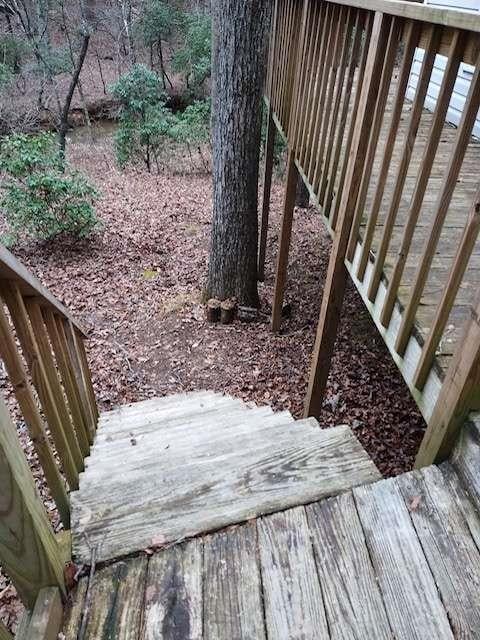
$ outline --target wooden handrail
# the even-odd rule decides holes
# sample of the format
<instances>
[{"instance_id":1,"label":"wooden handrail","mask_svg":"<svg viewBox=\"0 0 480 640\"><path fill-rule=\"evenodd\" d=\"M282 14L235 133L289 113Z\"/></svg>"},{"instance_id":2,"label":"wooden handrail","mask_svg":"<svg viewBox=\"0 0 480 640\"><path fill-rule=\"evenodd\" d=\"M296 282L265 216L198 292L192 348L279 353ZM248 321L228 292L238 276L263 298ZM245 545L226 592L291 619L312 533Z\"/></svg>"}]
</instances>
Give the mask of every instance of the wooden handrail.
<instances>
[{"instance_id":1,"label":"wooden handrail","mask_svg":"<svg viewBox=\"0 0 480 640\"><path fill-rule=\"evenodd\" d=\"M41 306L48 307L73 323L76 329L80 332L83 337L87 337L87 332L76 319L72 315L65 306L60 303L28 270L22 263L18 260L4 247L0 245L0 280L14 281L20 289L23 296L27 297L38 297Z\"/></svg>"},{"instance_id":2,"label":"wooden handrail","mask_svg":"<svg viewBox=\"0 0 480 640\"><path fill-rule=\"evenodd\" d=\"M441 8L405 0L323 0L329 3L353 7L382 13L411 20L417 20L426 23L435 24L455 29L459 29L477 33L480 33L480 17L478 13L462 11L455 9Z\"/></svg>"},{"instance_id":3,"label":"wooden handrail","mask_svg":"<svg viewBox=\"0 0 480 640\"><path fill-rule=\"evenodd\" d=\"M464 275L474 256L479 223L476 212L467 223L468 203L474 188L475 166L466 154L480 103L480 15L396 0L276 0L273 42L275 49L270 58L266 91L270 125L274 122L288 145L287 180L279 242L276 279L272 311L272 329L280 330L288 264L297 176L302 176L313 201L319 205L333 240L312 364L305 411L309 416L320 411L344 294L347 272L351 275L429 425L442 392L443 377L433 360L446 328L449 312L465 314ZM466 62L475 66L457 131L445 125L460 68ZM422 320L431 274L449 226L447 262L442 263L441 282L434 281L439 309L432 308L428 320ZM433 114L423 119L438 54L447 58ZM462 192L450 219L451 199L457 186ZM265 183L269 188L272 167L271 156L266 166ZM262 248L266 241L267 219L262 216ZM446 381L452 374L442 359ZM262 210L268 213L268 187ZM464 225L466 230L461 239L457 231ZM418 47L424 50L423 58L417 58ZM264 249L259 266L263 273ZM469 161L463 178L464 159ZM418 80L413 88L412 72ZM448 287L442 298L441 287Z\"/></svg>"},{"instance_id":4,"label":"wooden handrail","mask_svg":"<svg viewBox=\"0 0 480 640\"><path fill-rule=\"evenodd\" d=\"M65 530L70 527L70 508L67 489L78 489L79 473L84 469L84 458L88 456L97 425L98 413L84 345L85 331L62 304L44 287L5 248L0 248L0 355L43 471L45 479ZM8 573L26 606L32 607L40 590L45 587L63 588L63 562L40 499L34 488L34 482L4 402L0 397L0 556L0 566Z\"/></svg>"}]
</instances>

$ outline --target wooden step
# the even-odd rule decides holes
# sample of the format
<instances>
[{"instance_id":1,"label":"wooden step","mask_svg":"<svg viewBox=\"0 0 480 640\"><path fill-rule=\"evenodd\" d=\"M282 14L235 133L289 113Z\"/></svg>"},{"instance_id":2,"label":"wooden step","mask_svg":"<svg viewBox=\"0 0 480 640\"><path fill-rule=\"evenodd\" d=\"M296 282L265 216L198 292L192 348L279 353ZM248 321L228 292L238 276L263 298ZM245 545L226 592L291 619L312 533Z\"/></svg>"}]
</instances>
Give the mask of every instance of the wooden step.
<instances>
[{"instance_id":1,"label":"wooden step","mask_svg":"<svg viewBox=\"0 0 480 640\"><path fill-rule=\"evenodd\" d=\"M266 513L309 502L379 478L378 472L347 426L322 430L314 419L293 422L290 414L272 414L266 409L237 409L235 400L214 396L203 398L202 413L182 420L177 418L163 429L155 414L154 405L150 405L147 421L158 426L132 445L125 437L111 443L105 439L96 446L93 456L81 478L79 491L72 494L73 548L77 562L89 562L92 546L97 547L98 561L111 559L150 547L173 542ZM132 407L134 427L129 431L127 420L118 433L142 433L141 414ZM164 419L178 411L178 404L164 403L159 410ZM189 404L189 413L198 399L181 399Z\"/></svg>"}]
</instances>

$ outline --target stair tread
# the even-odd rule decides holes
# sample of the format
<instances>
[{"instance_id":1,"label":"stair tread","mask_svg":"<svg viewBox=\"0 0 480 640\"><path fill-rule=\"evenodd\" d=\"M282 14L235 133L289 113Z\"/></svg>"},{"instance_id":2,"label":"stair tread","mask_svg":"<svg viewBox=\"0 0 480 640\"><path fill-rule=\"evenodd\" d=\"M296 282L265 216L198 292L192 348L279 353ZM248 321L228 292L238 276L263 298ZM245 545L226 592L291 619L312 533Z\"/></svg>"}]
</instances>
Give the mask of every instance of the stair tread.
<instances>
[{"instance_id":1,"label":"stair tread","mask_svg":"<svg viewBox=\"0 0 480 640\"><path fill-rule=\"evenodd\" d=\"M93 460L98 458L114 460L123 452L128 451L132 447L156 446L160 448L168 443L179 444L185 442L201 441L207 443L241 425L250 425L253 432L256 428L260 428L265 420L275 415L266 407L253 410L247 414L238 408L225 410L224 408L200 415L189 416L185 419L178 417L171 421L157 423L119 435L115 437L108 438L92 447L90 455L86 460L86 466L90 466ZM293 422L293 418L289 412L282 412L283 422Z\"/></svg>"},{"instance_id":2,"label":"stair tread","mask_svg":"<svg viewBox=\"0 0 480 640\"><path fill-rule=\"evenodd\" d=\"M348 427L342 426L322 430L313 418L294 422L290 414L256 415L256 409L234 410L228 401L223 405L216 395L207 400L206 414L216 404L218 424L213 426L200 418L196 429L182 428L182 419L174 426L153 432L131 447L117 443L118 451L109 452L108 442L102 443L80 480L80 490L71 494L74 551L77 561L88 562L92 545L97 547L98 561L106 560L231 524L262 514L313 501L379 479L379 473ZM222 406L229 406L239 423L231 428L218 426L226 422L220 417ZM163 417L169 412L164 404Z\"/></svg>"},{"instance_id":3,"label":"stair tread","mask_svg":"<svg viewBox=\"0 0 480 640\"><path fill-rule=\"evenodd\" d=\"M304 423L294 422L286 411L268 416L263 416L252 422L239 415L236 422L232 421L230 429L218 429L206 435L201 429L194 431L187 437L179 438L173 431L162 438L148 439L120 451L112 457L103 456L99 454L89 464L80 477L81 481L82 496L84 500L89 496L88 490L91 486L94 500L99 500L103 490L99 483L115 473L122 473L124 477L119 477L114 490L107 488L109 499L122 487L146 478L154 479L168 474L169 469L188 468L192 461L197 464L204 460L210 460L216 457L240 450L244 453L250 450L254 454L259 447L270 445L272 439L289 441L292 437L292 429L295 429L296 438L309 438L312 428L319 429L318 423L314 419L310 419Z\"/></svg>"},{"instance_id":4,"label":"stair tread","mask_svg":"<svg viewBox=\"0 0 480 640\"><path fill-rule=\"evenodd\" d=\"M219 395L212 398L187 398L184 400L164 406L159 409L151 408L153 409L143 412L139 412L132 416L120 414L116 419L109 422L100 424L97 433L97 440L101 441L114 434L127 433L133 429L140 429L144 426L150 424L165 421L177 416L185 416L193 414L209 412L216 408L231 408L238 407L247 412L252 410L240 400Z\"/></svg>"}]
</instances>

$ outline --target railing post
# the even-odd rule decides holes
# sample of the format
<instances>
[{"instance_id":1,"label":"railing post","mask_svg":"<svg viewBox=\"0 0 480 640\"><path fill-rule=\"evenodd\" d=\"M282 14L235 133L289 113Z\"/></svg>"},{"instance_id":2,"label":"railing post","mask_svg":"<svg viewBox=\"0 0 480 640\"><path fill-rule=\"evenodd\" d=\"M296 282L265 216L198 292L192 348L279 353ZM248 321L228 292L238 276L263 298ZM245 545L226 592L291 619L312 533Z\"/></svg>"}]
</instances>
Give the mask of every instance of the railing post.
<instances>
[{"instance_id":1,"label":"railing post","mask_svg":"<svg viewBox=\"0 0 480 640\"><path fill-rule=\"evenodd\" d=\"M32 608L40 590L47 586L57 586L65 593L63 573L63 566L53 532L48 521L23 452L14 426L8 413L4 400L0 398L0 564L11 579L21 599L28 608Z\"/></svg>"},{"instance_id":2,"label":"railing post","mask_svg":"<svg viewBox=\"0 0 480 640\"><path fill-rule=\"evenodd\" d=\"M463 336L458 345L449 367L432 415L428 422L427 429L414 464L418 468L429 465L436 461L441 462L449 456L459 432L467 417L470 410L476 406L478 400L474 395L478 392L480 381L480 298L467 321Z\"/></svg>"},{"instance_id":3,"label":"railing post","mask_svg":"<svg viewBox=\"0 0 480 640\"><path fill-rule=\"evenodd\" d=\"M391 25L391 18L377 11L375 16L366 65L365 77L361 95L351 155L340 210L338 228L330 255L310 373L310 377L304 411L305 416L318 416L321 410L324 392L326 387L333 349L339 323L347 279L345 260L349 236L365 160L367 143L369 137L381 76L385 52Z\"/></svg>"}]
</instances>

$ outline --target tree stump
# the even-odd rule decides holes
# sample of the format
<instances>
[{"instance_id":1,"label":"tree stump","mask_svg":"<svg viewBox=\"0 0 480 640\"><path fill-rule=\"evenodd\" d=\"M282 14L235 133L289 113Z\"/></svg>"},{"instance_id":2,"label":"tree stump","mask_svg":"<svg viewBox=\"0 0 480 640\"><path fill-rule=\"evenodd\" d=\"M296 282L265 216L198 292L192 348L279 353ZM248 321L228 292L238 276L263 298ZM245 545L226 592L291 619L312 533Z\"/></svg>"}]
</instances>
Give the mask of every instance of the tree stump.
<instances>
[{"instance_id":1,"label":"tree stump","mask_svg":"<svg viewBox=\"0 0 480 640\"><path fill-rule=\"evenodd\" d=\"M218 299L212 298L208 300L206 308L206 313L207 321L214 323L219 321L221 316L221 303Z\"/></svg>"},{"instance_id":2,"label":"tree stump","mask_svg":"<svg viewBox=\"0 0 480 640\"><path fill-rule=\"evenodd\" d=\"M236 308L237 303L235 299L230 298L225 300L221 302L221 324L229 324L233 322L235 316Z\"/></svg>"}]
</instances>

